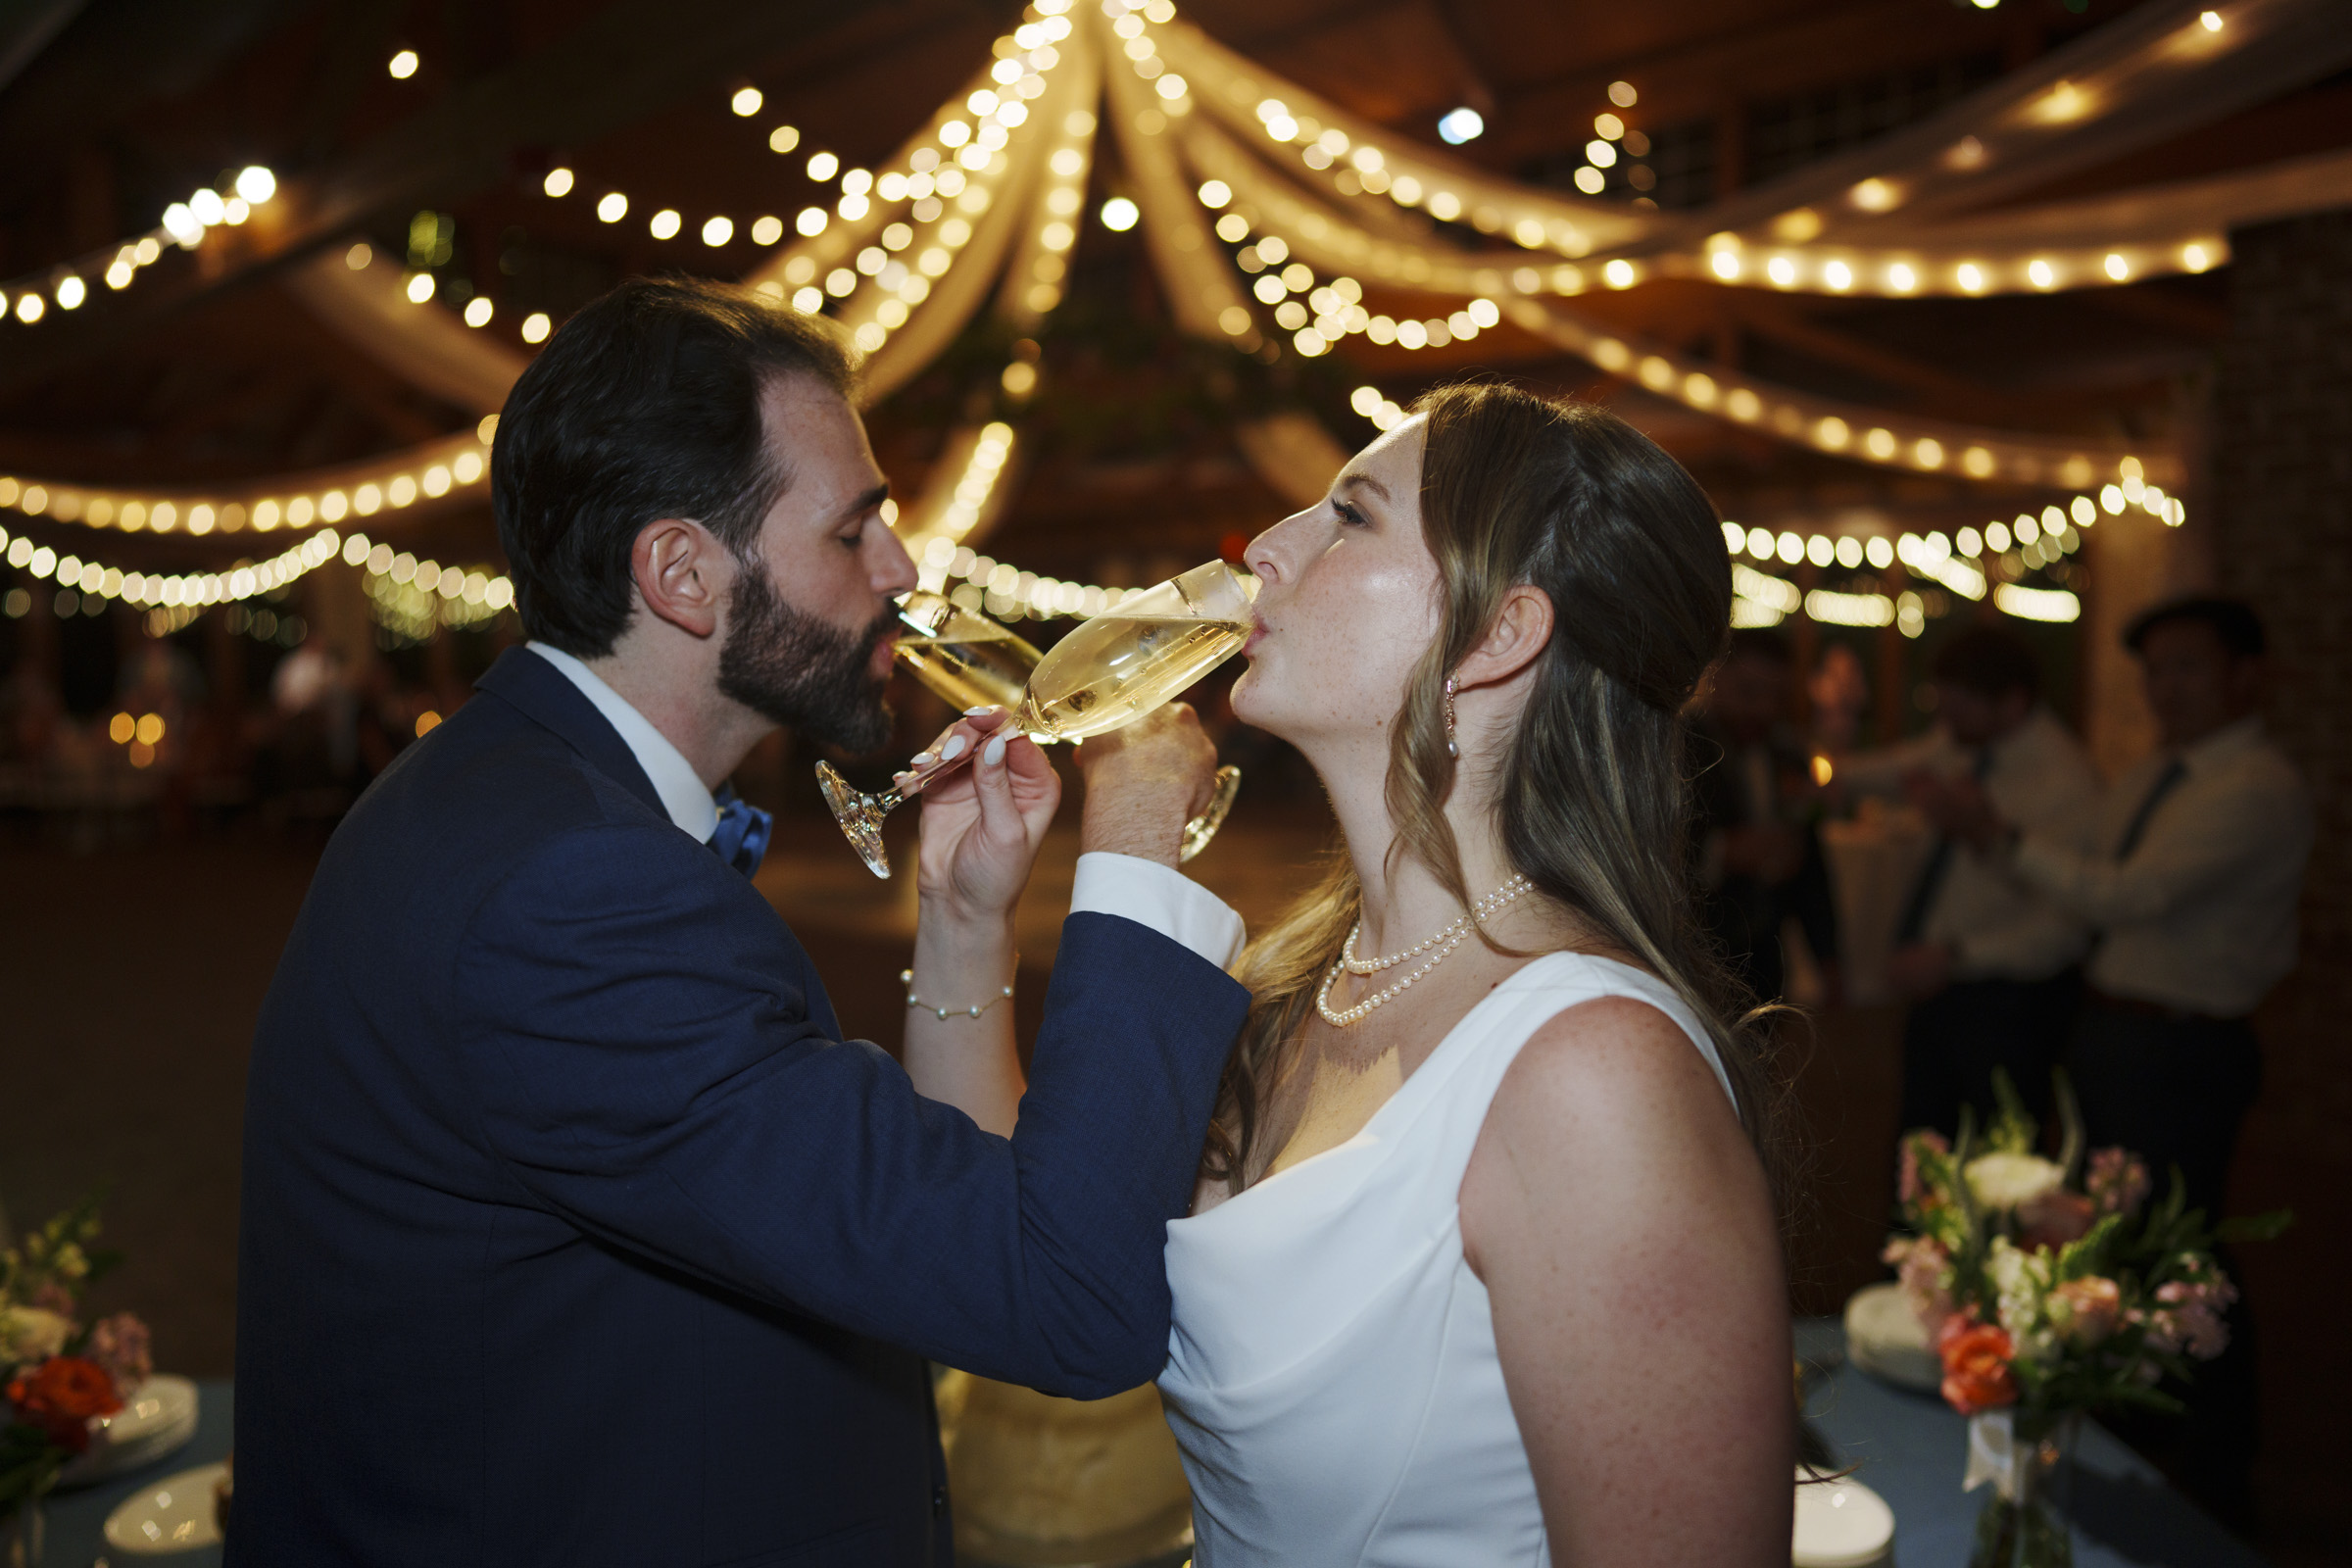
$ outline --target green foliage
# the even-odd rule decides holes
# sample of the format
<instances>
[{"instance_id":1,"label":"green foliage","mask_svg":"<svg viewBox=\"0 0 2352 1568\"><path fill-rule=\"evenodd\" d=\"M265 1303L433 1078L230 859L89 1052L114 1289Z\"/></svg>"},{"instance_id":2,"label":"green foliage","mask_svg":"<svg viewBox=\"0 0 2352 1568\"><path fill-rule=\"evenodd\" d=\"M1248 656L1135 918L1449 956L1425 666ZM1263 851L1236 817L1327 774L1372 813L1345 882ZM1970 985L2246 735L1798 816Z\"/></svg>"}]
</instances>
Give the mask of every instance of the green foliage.
<instances>
[{"instance_id":1,"label":"green foliage","mask_svg":"<svg viewBox=\"0 0 2352 1568\"><path fill-rule=\"evenodd\" d=\"M2212 1254L2217 1241L2272 1240L2291 1223L2284 1211L2213 1224L2189 1203L2177 1169L2160 1199L2144 1202L2145 1172L2125 1151L2097 1151L2085 1187L2083 1134L2071 1088L2061 1076L2054 1086L2063 1141L2059 1161L2041 1161L2038 1127L2006 1077L1995 1073L1996 1113L1982 1130L1964 1109L1957 1141L1948 1149L1933 1131L1914 1131L1903 1138L1902 1220L1918 1240L1898 1237L1889 1256L1902 1258L1905 1285L1923 1315L1948 1310L2003 1331L2020 1428L2068 1410L2119 1405L2174 1411L2180 1401L2161 1384L2187 1378L2192 1357L2214 1354L2223 1337L2220 1316L2234 1293ZM1996 1155L2002 1162L1980 1173L1984 1197L1970 1179L1971 1164Z\"/></svg>"}]
</instances>

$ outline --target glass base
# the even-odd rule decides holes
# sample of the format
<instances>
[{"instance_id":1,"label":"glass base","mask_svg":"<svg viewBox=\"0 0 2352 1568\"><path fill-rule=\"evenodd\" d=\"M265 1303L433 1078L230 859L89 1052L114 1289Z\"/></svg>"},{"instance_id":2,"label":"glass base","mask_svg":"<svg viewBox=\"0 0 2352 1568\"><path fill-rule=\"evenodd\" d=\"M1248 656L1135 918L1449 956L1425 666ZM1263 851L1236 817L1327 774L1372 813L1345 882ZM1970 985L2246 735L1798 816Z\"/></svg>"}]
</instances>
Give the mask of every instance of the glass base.
<instances>
[{"instance_id":1,"label":"glass base","mask_svg":"<svg viewBox=\"0 0 2352 1568\"><path fill-rule=\"evenodd\" d=\"M1189 861L1206 848L1221 827L1234 804L1242 780L1242 770L1228 763L1217 770L1211 800L1204 811L1185 824L1179 855L1180 862Z\"/></svg>"},{"instance_id":2,"label":"glass base","mask_svg":"<svg viewBox=\"0 0 2352 1568\"><path fill-rule=\"evenodd\" d=\"M878 878L889 879L893 873L881 830L886 810L875 798L858 792L831 764L821 761L814 767L822 795L838 825L860 858Z\"/></svg>"}]
</instances>

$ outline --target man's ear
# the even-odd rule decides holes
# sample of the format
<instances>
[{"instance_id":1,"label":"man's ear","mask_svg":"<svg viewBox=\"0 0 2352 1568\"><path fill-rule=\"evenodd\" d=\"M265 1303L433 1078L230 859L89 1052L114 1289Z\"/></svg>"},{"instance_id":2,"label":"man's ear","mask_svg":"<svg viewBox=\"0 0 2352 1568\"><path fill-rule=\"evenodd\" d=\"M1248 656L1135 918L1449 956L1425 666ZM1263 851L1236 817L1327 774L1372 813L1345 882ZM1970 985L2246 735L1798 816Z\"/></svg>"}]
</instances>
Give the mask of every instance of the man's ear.
<instances>
[{"instance_id":1,"label":"man's ear","mask_svg":"<svg viewBox=\"0 0 2352 1568\"><path fill-rule=\"evenodd\" d=\"M714 634L735 564L725 548L702 524L688 519L662 518L644 526L633 541L630 562L633 584L649 613L700 639Z\"/></svg>"},{"instance_id":2,"label":"man's ear","mask_svg":"<svg viewBox=\"0 0 2352 1568\"><path fill-rule=\"evenodd\" d=\"M1461 687L1471 688L1507 681L1529 666L1547 646L1554 628L1554 609L1546 591L1531 584L1517 584L1508 589L1484 638L1472 650L1456 671Z\"/></svg>"}]
</instances>

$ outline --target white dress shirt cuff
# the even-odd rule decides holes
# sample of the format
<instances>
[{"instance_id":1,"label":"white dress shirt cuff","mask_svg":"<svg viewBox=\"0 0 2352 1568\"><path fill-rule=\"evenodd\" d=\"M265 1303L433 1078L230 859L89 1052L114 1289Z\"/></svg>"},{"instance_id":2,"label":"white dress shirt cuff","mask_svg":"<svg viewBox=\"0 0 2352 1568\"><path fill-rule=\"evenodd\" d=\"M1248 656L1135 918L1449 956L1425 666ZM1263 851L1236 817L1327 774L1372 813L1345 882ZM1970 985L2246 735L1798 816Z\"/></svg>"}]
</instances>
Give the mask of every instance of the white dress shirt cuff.
<instances>
[{"instance_id":1,"label":"white dress shirt cuff","mask_svg":"<svg viewBox=\"0 0 2352 1568\"><path fill-rule=\"evenodd\" d=\"M1125 917L1165 935L1221 969L1229 969L1241 954L1246 934L1243 918L1220 899L1173 868L1152 860L1114 853L1093 852L1079 856L1069 912L1097 912Z\"/></svg>"}]
</instances>

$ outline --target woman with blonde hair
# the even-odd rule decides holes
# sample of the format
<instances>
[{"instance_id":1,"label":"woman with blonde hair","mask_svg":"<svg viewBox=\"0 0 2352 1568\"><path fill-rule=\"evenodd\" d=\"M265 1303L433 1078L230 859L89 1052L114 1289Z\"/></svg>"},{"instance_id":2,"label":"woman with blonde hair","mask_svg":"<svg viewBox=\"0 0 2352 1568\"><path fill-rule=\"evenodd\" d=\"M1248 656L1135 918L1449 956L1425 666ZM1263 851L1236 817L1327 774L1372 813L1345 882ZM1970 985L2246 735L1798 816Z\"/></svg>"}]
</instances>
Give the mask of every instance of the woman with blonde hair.
<instances>
[{"instance_id":1,"label":"woman with blonde hair","mask_svg":"<svg viewBox=\"0 0 2352 1568\"><path fill-rule=\"evenodd\" d=\"M1758 1040L1693 924L1688 887L1683 708L1725 642L1732 587L1717 515L1688 472L1609 413L1493 384L1445 388L1348 463L1324 501L1261 534L1246 554L1262 586L1235 712L1298 747L1323 779L1345 843L1327 875L1244 956L1253 1006L1228 1068L1192 1215L1168 1227L1175 1330L1160 1386L1193 1481L1200 1568L1256 1565L1787 1564L1794 1450L1785 1284L1763 1147L1770 1102Z\"/></svg>"}]
</instances>

